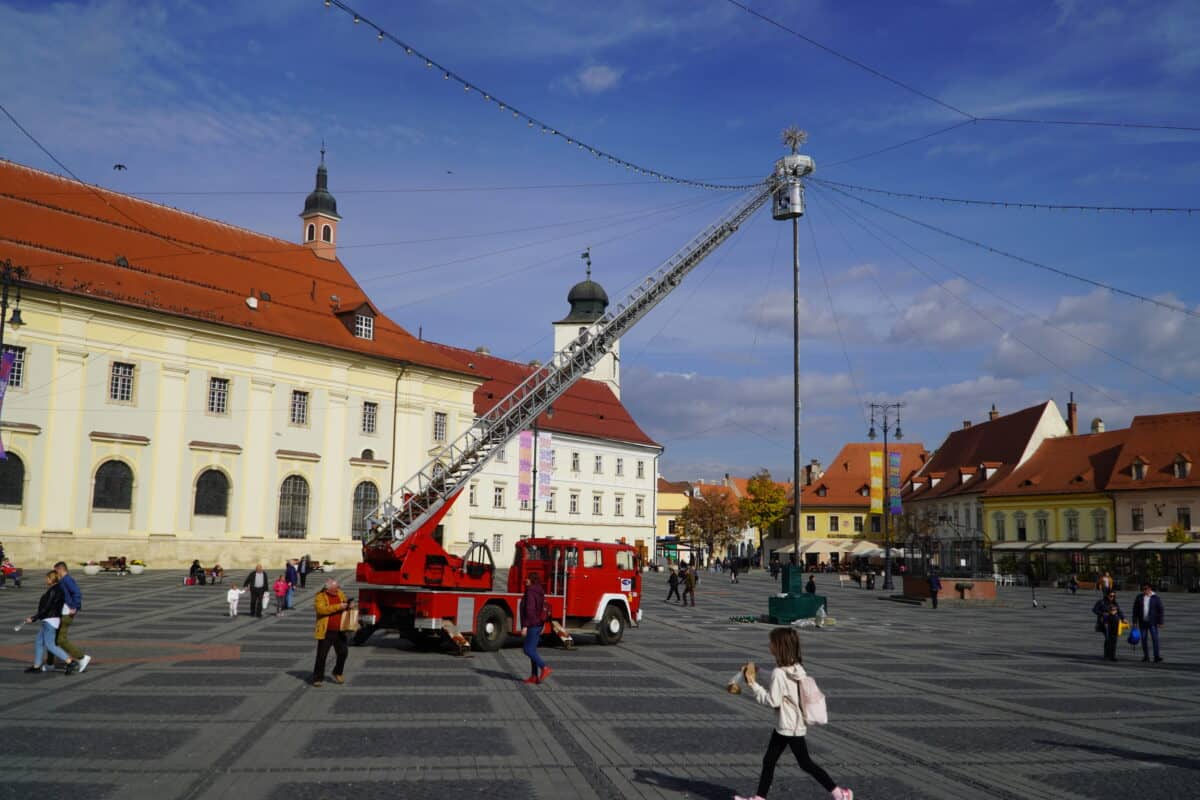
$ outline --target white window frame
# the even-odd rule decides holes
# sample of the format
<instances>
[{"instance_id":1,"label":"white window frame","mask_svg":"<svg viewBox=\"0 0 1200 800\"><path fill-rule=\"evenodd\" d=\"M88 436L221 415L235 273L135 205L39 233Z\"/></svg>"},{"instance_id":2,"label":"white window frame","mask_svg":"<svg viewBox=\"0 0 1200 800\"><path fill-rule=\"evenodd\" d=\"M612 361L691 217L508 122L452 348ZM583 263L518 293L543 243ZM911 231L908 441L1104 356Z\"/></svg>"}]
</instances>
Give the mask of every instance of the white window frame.
<instances>
[{"instance_id":1,"label":"white window frame","mask_svg":"<svg viewBox=\"0 0 1200 800\"><path fill-rule=\"evenodd\" d=\"M309 407L310 393L306 391L293 389L291 393L291 397L289 411L289 421L292 426L305 427L309 426Z\"/></svg>"},{"instance_id":2,"label":"white window frame","mask_svg":"<svg viewBox=\"0 0 1200 800\"><path fill-rule=\"evenodd\" d=\"M548 513L556 513L556 502L557 490L551 490L549 495L544 504L544 511Z\"/></svg>"},{"instance_id":3,"label":"white window frame","mask_svg":"<svg viewBox=\"0 0 1200 800\"><path fill-rule=\"evenodd\" d=\"M603 512L603 494L598 492L593 492L592 497L592 516L601 516Z\"/></svg>"},{"instance_id":4,"label":"white window frame","mask_svg":"<svg viewBox=\"0 0 1200 800\"><path fill-rule=\"evenodd\" d=\"M645 518L645 497L639 494L635 499L635 517L640 518Z\"/></svg>"},{"instance_id":5,"label":"white window frame","mask_svg":"<svg viewBox=\"0 0 1200 800\"><path fill-rule=\"evenodd\" d=\"M645 475L645 462L641 460L637 461L636 476L639 479L644 479Z\"/></svg>"},{"instance_id":6,"label":"white window frame","mask_svg":"<svg viewBox=\"0 0 1200 800\"><path fill-rule=\"evenodd\" d=\"M374 317L364 314L356 314L354 325L354 334L356 338L367 340L373 340L374 336Z\"/></svg>"},{"instance_id":7,"label":"white window frame","mask_svg":"<svg viewBox=\"0 0 1200 800\"><path fill-rule=\"evenodd\" d=\"M569 495L569 514L576 515L580 514L579 509L580 492L572 491Z\"/></svg>"},{"instance_id":8,"label":"white window frame","mask_svg":"<svg viewBox=\"0 0 1200 800\"><path fill-rule=\"evenodd\" d=\"M494 533L492 539L492 552L498 554L503 549L503 534L499 533Z\"/></svg>"},{"instance_id":9,"label":"white window frame","mask_svg":"<svg viewBox=\"0 0 1200 800\"><path fill-rule=\"evenodd\" d=\"M624 517L624 495L620 494L616 494L614 497L614 516L619 517Z\"/></svg>"},{"instance_id":10,"label":"white window frame","mask_svg":"<svg viewBox=\"0 0 1200 800\"><path fill-rule=\"evenodd\" d=\"M496 484L493 488L493 509L505 509L505 492L506 486L502 484Z\"/></svg>"},{"instance_id":11,"label":"white window frame","mask_svg":"<svg viewBox=\"0 0 1200 800\"><path fill-rule=\"evenodd\" d=\"M5 345L4 351L13 353L14 357L8 385L9 389L18 388L24 388L25 383L26 365L26 348L21 346L17 346Z\"/></svg>"},{"instance_id":12,"label":"white window frame","mask_svg":"<svg viewBox=\"0 0 1200 800\"><path fill-rule=\"evenodd\" d=\"M379 403L371 401L364 401L362 409L361 433L370 435L375 434L377 430L378 413Z\"/></svg>"},{"instance_id":13,"label":"white window frame","mask_svg":"<svg viewBox=\"0 0 1200 800\"><path fill-rule=\"evenodd\" d=\"M478 507L478 499L477 494L478 482L473 482L469 484L468 491L468 503L470 507Z\"/></svg>"},{"instance_id":14,"label":"white window frame","mask_svg":"<svg viewBox=\"0 0 1200 800\"><path fill-rule=\"evenodd\" d=\"M230 379L218 376L210 376L208 388L207 414L217 416L227 416L229 412L229 399L231 384Z\"/></svg>"},{"instance_id":15,"label":"white window frame","mask_svg":"<svg viewBox=\"0 0 1200 800\"><path fill-rule=\"evenodd\" d=\"M436 442L446 442L448 434L448 412L436 411L433 412L432 427L432 439Z\"/></svg>"},{"instance_id":16,"label":"white window frame","mask_svg":"<svg viewBox=\"0 0 1200 800\"><path fill-rule=\"evenodd\" d=\"M581 460L579 452L572 452L571 468L571 472L578 473L581 471Z\"/></svg>"},{"instance_id":17,"label":"white window frame","mask_svg":"<svg viewBox=\"0 0 1200 800\"><path fill-rule=\"evenodd\" d=\"M597 475L603 475L603 457L600 453L594 456L594 468L593 473Z\"/></svg>"},{"instance_id":18,"label":"white window frame","mask_svg":"<svg viewBox=\"0 0 1200 800\"><path fill-rule=\"evenodd\" d=\"M136 383L137 367L134 363L115 361L111 363L108 398L110 402L124 404L134 404L136 397Z\"/></svg>"},{"instance_id":19,"label":"white window frame","mask_svg":"<svg viewBox=\"0 0 1200 800\"><path fill-rule=\"evenodd\" d=\"M615 475L619 477L624 476L624 459L621 457L617 457L615 463Z\"/></svg>"}]
</instances>

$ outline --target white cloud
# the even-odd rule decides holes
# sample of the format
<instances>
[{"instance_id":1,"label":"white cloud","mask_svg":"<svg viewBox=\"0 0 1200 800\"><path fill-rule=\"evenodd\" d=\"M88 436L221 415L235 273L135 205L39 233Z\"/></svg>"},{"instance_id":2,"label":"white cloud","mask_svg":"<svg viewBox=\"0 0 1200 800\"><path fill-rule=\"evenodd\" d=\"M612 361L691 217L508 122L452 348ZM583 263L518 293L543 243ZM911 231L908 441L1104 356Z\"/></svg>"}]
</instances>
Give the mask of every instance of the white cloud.
<instances>
[{"instance_id":1,"label":"white cloud","mask_svg":"<svg viewBox=\"0 0 1200 800\"><path fill-rule=\"evenodd\" d=\"M573 74L559 78L552 85L566 90L573 93L598 94L615 89L619 86L624 72L624 68L618 68L603 64L592 64L581 69Z\"/></svg>"},{"instance_id":2,"label":"white cloud","mask_svg":"<svg viewBox=\"0 0 1200 800\"><path fill-rule=\"evenodd\" d=\"M895 342L926 345L950 349L969 349L986 347L997 335L997 325L1006 327L1012 316L1000 308L982 306L971 298L968 285L963 279L955 278L920 292L909 302L893 325L890 339Z\"/></svg>"}]
</instances>

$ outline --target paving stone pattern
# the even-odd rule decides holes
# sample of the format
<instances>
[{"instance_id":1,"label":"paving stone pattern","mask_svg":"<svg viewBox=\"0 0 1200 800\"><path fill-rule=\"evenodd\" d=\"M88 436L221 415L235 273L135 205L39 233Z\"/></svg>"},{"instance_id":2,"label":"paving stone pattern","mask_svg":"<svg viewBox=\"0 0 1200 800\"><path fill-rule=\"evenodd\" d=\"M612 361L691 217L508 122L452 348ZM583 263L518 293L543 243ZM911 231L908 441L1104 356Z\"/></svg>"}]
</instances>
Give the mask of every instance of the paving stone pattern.
<instances>
[{"instance_id":1,"label":"paving stone pattern","mask_svg":"<svg viewBox=\"0 0 1200 800\"><path fill-rule=\"evenodd\" d=\"M394 636L376 635L366 646L351 649L346 685L307 686L314 648L311 605L315 585L299 593L300 610L281 617L225 617L224 587L182 587L176 573L80 576L86 605L71 632L96 658L85 675L23 674L32 652L33 627L0 633L1 799L30 797L281 800L516 798L587 800L615 798L727 798L752 791L773 716L745 695L729 695L724 684L748 658L768 668L767 625L731 623L730 616L761 613L774 587L763 574L751 574L732 586L720 575L703 575L695 609L664 604L665 578L651 573L645 621L617 647L604 647L582 635L574 652L543 648L555 673L543 687L524 686L528 665L516 641L500 652L461 660L448 652L418 651ZM1164 664L1140 664L1140 651L1121 644L1118 665L1101 662L1101 638L1092 631L1092 593L1040 592L1046 608L1032 608L1028 589L1004 587L997 607L911 607L819 577L836 625L801 631L805 664L827 693L831 725L810 732L813 757L864 800L1193 797L1200 772L1200 639L1198 595L1165 594ZM771 797L820 798L828 796L784 755ZM35 609L37 589L0 591L0 619L18 620Z\"/></svg>"}]
</instances>

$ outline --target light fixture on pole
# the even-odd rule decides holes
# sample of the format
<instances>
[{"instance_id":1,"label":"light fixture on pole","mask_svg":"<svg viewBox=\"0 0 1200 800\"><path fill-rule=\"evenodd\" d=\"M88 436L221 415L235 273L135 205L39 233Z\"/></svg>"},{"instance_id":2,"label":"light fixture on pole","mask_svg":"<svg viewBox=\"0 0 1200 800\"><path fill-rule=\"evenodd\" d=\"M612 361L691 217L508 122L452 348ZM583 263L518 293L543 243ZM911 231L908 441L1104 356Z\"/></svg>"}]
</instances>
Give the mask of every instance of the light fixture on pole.
<instances>
[{"instance_id":1,"label":"light fixture on pole","mask_svg":"<svg viewBox=\"0 0 1200 800\"><path fill-rule=\"evenodd\" d=\"M903 439L903 434L900 425L900 412L905 403L898 402L894 403L869 403L871 415L868 438L873 441L877 438L876 427L876 414L879 414L883 436L883 464L885 472L883 486L882 528L885 544L885 567L883 589L886 591L893 590L891 548L889 483L888 478L889 465L888 446L888 434L894 429L888 418L894 414L895 421L894 430L896 439Z\"/></svg>"},{"instance_id":2,"label":"light fixture on pole","mask_svg":"<svg viewBox=\"0 0 1200 800\"><path fill-rule=\"evenodd\" d=\"M811 157L799 154L798 149L807 140L807 132L795 126L790 126L782 132L782 141L792 152L776 162L775 171L781 183L773 196L773 219L792 221L793 267L793 489L792 507L793 561L799 566L801 497L800 436L801 401L800 396L799 318L800 314L799 283L798 220L804 213L804 187L801 179L814 171L815 163Z\"/></svg>"}]
</instances>

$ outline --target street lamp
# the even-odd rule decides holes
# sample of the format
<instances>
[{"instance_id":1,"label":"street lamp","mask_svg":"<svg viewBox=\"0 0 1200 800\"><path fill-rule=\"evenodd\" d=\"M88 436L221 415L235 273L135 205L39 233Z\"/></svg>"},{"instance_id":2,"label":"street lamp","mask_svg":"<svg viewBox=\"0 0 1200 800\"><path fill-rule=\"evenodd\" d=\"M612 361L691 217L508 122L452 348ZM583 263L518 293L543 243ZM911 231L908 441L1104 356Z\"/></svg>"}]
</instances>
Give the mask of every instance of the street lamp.
<instances>
[{"instance_id":1,"label":"street lamp","mask_svg":"<svg viewBox=\"0 0 1200 800\"><path fill-rule=\"evenodd\" d=\"M532 457L531 516L530 538L536 538L536 511L538 500L538 446L539 432L536 417L532 425L533 443ZM551 405L545 412L547 419L553 419L555 409Z\"/></svg>"},{"instance_id":2,"label":"street lamp","mask_svg":"<svg viewBox=\"0 0 1200 800\"><path fill-rule=\"evenodd\" d=\"M21 292L20 280L26 276L27 270L22 267L14 267L9 259L0 263L0 281L2 285L0 292L0 355L3 354L5 326L7 322L18 328L25 324L22 318L20 310ZM10 288L16 285L16 297L13 311L10 320L8 315Z\"/></svg>"},{"instance_id":3,"label":"street lamp","mask_svg":"<svg viewBox=\"0 0 1200 800\"><path fill-rule=\"evenodd\" d=\"M891 544L889 518L890 514L889 505L888 456L888 434L894 429L888 418L893 413L895 418L894 430L896 440L903 439L903 434L900 425L900 412L905 403L898 402L894 403L870 403L871 419L868 438L873 441L877 438L876 427L876 414L879 414L883 436L883 455L884 471L882 521L885 544L885 568L883 590L894 590L892 577Z\"/></svg>"}]
</instances>

